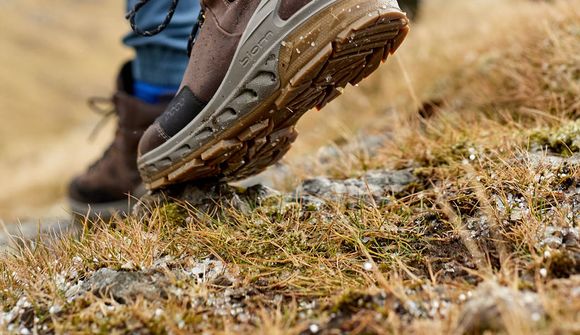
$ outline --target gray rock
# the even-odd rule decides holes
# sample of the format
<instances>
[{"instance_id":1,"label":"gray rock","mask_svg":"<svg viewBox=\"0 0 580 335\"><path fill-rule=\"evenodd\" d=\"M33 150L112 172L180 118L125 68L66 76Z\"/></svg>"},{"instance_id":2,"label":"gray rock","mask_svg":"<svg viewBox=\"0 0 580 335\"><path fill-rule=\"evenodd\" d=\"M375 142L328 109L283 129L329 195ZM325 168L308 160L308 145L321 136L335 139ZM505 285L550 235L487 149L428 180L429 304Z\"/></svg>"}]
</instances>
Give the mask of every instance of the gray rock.
<instances>
[{"instance_id":1,"label":"gray rock","mask_svg":"<svg viewBox=\"0 0 580 335\"><path fill-rule=\"evenodd\" d=\"M106 268L103 268L94 273L91 277L80 285L80 292L84 292L90 292L98 297L105 298L111 298L120 303L125 303L129 301L133 301L138 297L142 297L148 300L155 300L161 298L165 298L167 294L166 290L170 285L169 281L166 276L159 272L154 272L150 271L144 272L133 272L117 271ZM79 294L78 290L77 292L68 292L68 295Z\"/></svg>"},{"instance_id":2,"label":"gray rock","mask_svg":"<svg viewBox=\"0 0 580 335\"><path fill-rule=\"evenodd\" d=\"M484 238L489 238L491 235L488 218L482 213L478 213L478 215L471 217L465 219L466 223L466 227L470 234L470 238L478 240Z\"/></svg>"},{"instance_id":3,"label":"gray rock","mask_svg":"<svg viewBox=\"0 0 580 335\"><path fill-rule=\"evenodd\" d=\"M301 204L303 208L304 209L308 211L317 211L321 210L325 206L325 202L324 200L314 196L307 194L303 194L299 199Z\"/></svg>"},{"instance_id":4,"label":"gray rock","mask_svg":"<svg viewBox=\"0 0 580 335\"><path fill-rule=\"evenodd\" d=\"M376 153L388 141L392 139L390 133L374 134L369 135L368 132L364 132L348 140L336 141L341 143L334 144L321 147L315 155L305 157L297 160L293 165L300 166L305 170L312 170L316 167L325 166L330 166L345 157L358 157L357 160L361 157L370 157ZM291 170L286 164L278 163L269 168L265 171L255 176L246 179L237 183L239 186L248 187L260 184L269 187L274 187L281 184L285 181L296 179Z\"/></svg>"},{"instance_id":5,"label":"gray rock","mask_svg":"<svg viewBox=\"0 0 580 335\"><path fill-rule=\"evenodd\" d=\"M146 195L134 209L134 214L145 215L149 212L147 208L153 208L169 201L177 200L186 204L202 215L218 216L226 214L228 209L234 209L246 214L256 207L265 205L278 208L288 208L297 206L306 211L317 211L323 209L327 201L345 201L347 206L351 207L361 201L377 204L388 202L390 196L395 196L410 189L418 179L412 173L411 169L394 171L384 170L369 171L359 178L354 178L343 180L334 180L324 177L314 178L306 181L291 194L284 194L260 184L247 188L237 187L222 183L218 184L198 185L191 184L178 186Z\"/></svg>"},{"instance_id":6,"label":"gray rock","mask_svg":"<svg viewBox=\"0 0 580 335\"><path fill-rule=\"evenodd\" d=\"M362 200L366 202L381 202L388 201L388 196L397 195L407 190L417 179L412 173L411 169L394 171L384 170L376 170L367 172L362 177L343 180L334 180L324 177L319 177L307 180L298 188L295 193L299 197L302 195L308 195L327 200L336 201L346 200L353 201Z\"/></svg>"},{"instance_id":7,"label":"gray rock","mask_svg":"<svg viewBox=\"0 0 580 335\"><path fill-rule=\"evenodd\" d=\"M580 153L576 153L568 157L556 156L551 154L547 154L544 150L536 148L526 156L530 163L535 167L542 166L546 166L552 168L558 167L566 164L571 165L580 165Z\"/></svg>"},{"instance_id":8,"label":"gray rock","mask_svg":"<svg viewBox=\"0 0 580 335\"><path fill-rule=\"evenodd\" d=\"M237 187L222 183L216 184L199 185L191 184L180 185L167 189L161 190L143 197L133 210L133 213L140 216L148 213L148 209L175 199L182 202L195 209L201 214L213 215L229 209L234 209L246 213L250 211L251 207L259 205L269 198L278 195L278 192L268 187L261 185L257 185L247 188Z\"/></svg>"},{"instance_id":9,"label":"gray rock","mask_svg":"<svg viewBox=\"0 0 580 335\"><path fill-rule=\"evenodd\" d=\"M547 246L553 249L557 249L561 247L571 248L575 248L580 247L580 234L578 228L572 227L565 227L547 226L544 232L544 236L539 245L540 247Z\"/></svg>"},{"instance_id":10,"label":"gray rock","mask_svg":"<svg viewBox=\"0 0 580 335\"><path fill-rule=\"evenodd\" d=\"M150 268L139 271L119 271L108 268L103 268L89 275L85 281L79 281L76 285L72 285L65 293L66 298L71 301L90 293L100 298L110 298L120 303L126 303L141 298L152 301L169 298L169 296L180 297L184 293L176 284L177 280L192 281L198 284L209 283L222 286L230 286L237 280L235 276L229 272L221 261L212 259L182 261L178 267L171 260L166 259Z\"/></svg>"},{"instance_id":11,"label":"gray rock","mask_svg":"<svg viewBox=\"0 0 580 335\"><path fill-rule=\"evenodd\" d=\"M479 285L478 289L473 293L473 297L464 305L460 315L458 325L455 330L455 334L479 334L487 331L498 332L507 330L504 321L507 316L514 316L521 320L525 320L531 323L541 321L545 316L545 312L541 303L540 297L534 292L524 292L516 291L510 288L501 286L495 282L486 282Z\"/></svg>"}]
</instances>

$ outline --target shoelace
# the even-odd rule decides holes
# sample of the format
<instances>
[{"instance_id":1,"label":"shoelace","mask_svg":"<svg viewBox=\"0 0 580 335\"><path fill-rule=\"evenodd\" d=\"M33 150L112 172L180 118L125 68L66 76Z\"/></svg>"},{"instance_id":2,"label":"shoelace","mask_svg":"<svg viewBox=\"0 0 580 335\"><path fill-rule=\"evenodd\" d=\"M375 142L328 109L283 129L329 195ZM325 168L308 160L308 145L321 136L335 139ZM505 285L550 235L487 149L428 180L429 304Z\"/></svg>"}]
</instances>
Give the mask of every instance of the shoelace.
<instances>
[{"instance_id":1,"label":"shoelace","mask_svg":"<svg viewBox=\"0 0 580 335\"><path fill-rule=\"evenodd\" d=\"M153 36L158 34L167 28L173 17L177 6L178 6L179 0L173 0L169 8L166 16L161 24L150 30L143 30L138 27L136 23L136 16L139 10L149 3L152 0L140 0L126 15L126 19L128 19L132 29L136 34L147 37ZM191 51L196 40L200 29L205 19L205 13L202 7L197 19L197 24L194 25L188 41L188 55L191 55Z\"/></svg>"},{"instance_id":2,"label":"shoelace","mask_svg":"<svg viewBox=\"0 0 580 335\"><path fill-rule=\"evenodd\" d=\"M113 102L111 98L99 97L93 97L89 98L87 102L90 109L94 112L102 116L98 123L94 127L89 136L90 141L94 140L96 136L101 130L110 118L116 114L116 110L114 106ZM109 108L104 107L108 106Z\"/></svg>"},{"instance_id":3,"label":"shoelace","mask_svg":"<svg viewBox=\"0 0 580 335\"><path fill-rule=\"evenodd\" d=\"M89 141L93 141L104 126L110 118L116 114L116 110L113 102L111 98L101 97L92 97L87 100L88 107L94 112L102 116L98 123L94 127L89 136ZM112 143L104 152L102 156L92 164L88 168L89 171L93 171L108 157L112 150L114 145Z\"/></svg>"}]
</instances>

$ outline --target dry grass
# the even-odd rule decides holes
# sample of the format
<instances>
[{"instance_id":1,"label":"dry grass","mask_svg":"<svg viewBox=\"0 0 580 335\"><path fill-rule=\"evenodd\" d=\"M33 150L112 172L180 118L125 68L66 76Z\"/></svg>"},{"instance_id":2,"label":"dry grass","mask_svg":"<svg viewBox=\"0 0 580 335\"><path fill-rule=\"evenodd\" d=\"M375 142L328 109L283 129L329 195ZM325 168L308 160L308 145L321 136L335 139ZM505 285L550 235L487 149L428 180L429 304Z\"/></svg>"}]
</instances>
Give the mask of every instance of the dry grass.
<instances>
[{"instance_id":1,"label":"dry grass","mask_svg":"<svg viewBox=\"0 0 580 335\"><path fill-rule=\"evenodd\" d=\"M45 332L68 333L191 333L204 331L211 333L308 334L317 327L324 333L415 333L448 334L454 332L528 334L569 334L580 332L580 243L576 235L579 227L580 135L579 113L580 43L580 1L537 2L488 0L462 1L433 0L427 3L425 15L395 59L357 91L353 90L322 113L313 113L301 124L304 134L289 161L297 178L326 174L337 177L359 176L365 169L412 167L420 182L412 193L395 194L388 204L363 204L354 208L331 202L325 210L309 211L298 204L281 206L279 197L247 211L221 208L227 215L216 218L203 215L187 204L168 204L152 210L149 216L88 224L80 236L24 247L0 260L0 303L5 313L20 305L16 323ZM160 278L162 295L122 302L97 291L72 300L65 292L103 267L137 273L155 272ZM350 137L360 129L391 134L392 138L375 156L345 155L332 162L304 169L296 158L331 138ZM231 278L218 277L206 281L180 275L208 256L224 263ZM416 116L417 107L425 101L436 101L440 105L428 119ZM488 308L478 304L475 312L469 312L473 305L489 298L498 307ZM563 242L555 245L552 236Z\"/></svg>"}]
</instances>

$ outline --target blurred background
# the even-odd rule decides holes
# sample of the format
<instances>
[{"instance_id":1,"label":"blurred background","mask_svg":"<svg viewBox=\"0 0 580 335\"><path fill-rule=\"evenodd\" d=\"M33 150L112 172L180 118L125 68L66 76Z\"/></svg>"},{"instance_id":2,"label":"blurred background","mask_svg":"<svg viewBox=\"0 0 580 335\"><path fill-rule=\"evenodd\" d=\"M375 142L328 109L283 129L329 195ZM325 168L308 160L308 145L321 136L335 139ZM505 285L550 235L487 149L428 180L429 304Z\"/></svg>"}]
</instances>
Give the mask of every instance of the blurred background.
<instances>
[{"instance_id":1,"label":"blurred background","mask_svg":"<svg viewBox=\"0 0 580 335\"><path fill-rule=\"evenodd\" d=\"M29 218L67 215L64 197L68 181L99 156L112 138L115 123L111 120L92 142L89 135L101 118L87 107L86 100L94 96L109 97L113 92L114 79L120 64L131 55L131 51L123 47L119 39L130 29L124 18L124 2L116 0L52 0L48 2L36 0L0 0L0 118L0 219L11 223L20 218ZM398 54L358 89L348 88L346 94L321 112L310 112L299 124L301 135L285 161L290 164L316 152L322 146L365 132L389 132L395 137L406 130L398 129L396 121L416 112L420 102L437 95L444 76L450 76L459 69L471 66L480 59L493 53L493 48L509 47L513 26L534 24L529 19L544 10L537 1L523 0L423 0L420 16L412 26L412 32ZM310 173L303 171L301 177Z\"/></svg>"},{"instance_id":2,"label":"blurred background","mask_svg":"<svg viewBox=\"0 0 580 335\"><path fill-rule=\"evenodd\" d=\"M127 29L124 17L124 2L115 0L91 1L55 0L48 3L35 0L0 0L0 100L0 177L2 188L0 195L0 218L10 222L18 217L29 217L61 215L65 206L63 198L68 180L99 155L111 137L113 123L92 142L88 140L89 133L98 121L100 116L92 114L86 103L87 98L96 95L108 96L112 91L118 64L125 58L130 56L130 51L123 48L119 40Z\"/></svg>"}]
</instances>

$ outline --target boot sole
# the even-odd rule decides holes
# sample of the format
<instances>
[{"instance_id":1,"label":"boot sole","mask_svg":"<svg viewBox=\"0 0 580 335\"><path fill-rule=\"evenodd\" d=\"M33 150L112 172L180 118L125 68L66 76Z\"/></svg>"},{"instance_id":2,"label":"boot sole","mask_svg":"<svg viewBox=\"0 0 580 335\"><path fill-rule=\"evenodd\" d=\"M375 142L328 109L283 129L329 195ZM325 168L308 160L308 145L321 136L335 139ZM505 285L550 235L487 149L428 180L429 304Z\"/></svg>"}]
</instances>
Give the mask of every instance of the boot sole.
<instances>
[{"instance_id":1,"label":"boot sole","mask_svg":"<svg viewBox=\"0 0 580 335\"><path fill-rule=\"evenodd\" d=\"M134 205L135 205L139 202L139 198L147 193L144 186L142 185L132 192L130 198L128 195L127 199L103 203L96 203L92 204L81 202L71 198L68 198L68 202L71 212L74 217L94 219L99 219L107 220L118 214L125 216L130 214Z\"/></svg>"},{"instance_id":2,"label":"boot sole","mask_svg":"<svg viewBox=\"0 0 580 335\"><path fill-rule=\"evenodd\" d=\"M407 17L398 8L390 7L387 0L345 0L334 1L291 29L278 43L278 47L264 54L265 59L258 61L251 60L254 50L256 54L275 37L271 31L241 38L250 47L248 53L238 53L234 60L239 62L230 73L247 66L253 66L233 96L220 96L221 91L232 91L226 85L231 82L229 73L215 96L224 100L223 107L206 120L200 115L205 124L194 125L196 120L168 143L139 158L139 167L147 188L155 189L169 185L188 181L208 179L227 181L239 180L261 172L278 161L287 153L297 136L295 125L305 112L315 107L320 109L340 95L347 84L355 85L375 71L402 43L409 30ZM183 140L178 140L184 131L188 132Z\"/></svg>"}]
</instances>

